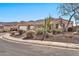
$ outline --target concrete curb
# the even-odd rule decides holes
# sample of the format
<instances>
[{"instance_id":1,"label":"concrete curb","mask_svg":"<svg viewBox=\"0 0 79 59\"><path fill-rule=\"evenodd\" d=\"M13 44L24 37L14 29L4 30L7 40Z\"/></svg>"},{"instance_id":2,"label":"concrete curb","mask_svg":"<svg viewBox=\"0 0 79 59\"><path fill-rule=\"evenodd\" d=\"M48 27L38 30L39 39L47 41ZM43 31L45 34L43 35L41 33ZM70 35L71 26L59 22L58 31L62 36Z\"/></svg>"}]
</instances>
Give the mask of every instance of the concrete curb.
<instances>
[{"instance_id":1,"label":"concrete curb","mask_svg":"<svg viewBox=\"0 0 79 59\"><path fill-rule=\"evenodd\" d=\"M68 48L79 49L79 44L66 43L54 42L49 41L45 41L33 40L25 40L19 39L19 40L16 38L12 37L8 34L6 34L1 37L0 38L7 41L15 42L16 43L17 42L23 44L28 44L26 43L33 44L43 45L50 46L61 47Z\"/></svg>"}]
</instances>

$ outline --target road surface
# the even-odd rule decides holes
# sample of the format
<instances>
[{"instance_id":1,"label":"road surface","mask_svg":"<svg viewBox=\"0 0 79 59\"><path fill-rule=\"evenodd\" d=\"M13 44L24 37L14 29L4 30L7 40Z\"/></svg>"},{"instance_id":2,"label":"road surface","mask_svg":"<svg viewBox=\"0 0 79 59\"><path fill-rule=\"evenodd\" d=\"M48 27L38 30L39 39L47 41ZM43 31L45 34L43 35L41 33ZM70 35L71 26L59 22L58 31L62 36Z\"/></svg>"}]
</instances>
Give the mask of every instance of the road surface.
<instances>
[{"instance_id":1,"label":"road surface","mask_svg":"<svg viewBox=\"0 0 79 59\"><path fill-rule=\"evenodd\" d=\"M26 43L28 44L23 44L12 42L7 41L0 39L0 56L79 56L79 50L67 48L56 47L52 46L46 46L42 45L30 44ZM0 36L5 34L2 34L4 33L0 34Z\"/></svg>"},{"instance_id":2,"label":"road surface","mask_svg":"<svg viewBox=\"0 0 79 59\"><path fill-rule=\"evenodd\" d=\"M67 48L56 47L50 46L37 45L33 44L24 44L16 43L5 41L1 39L0 40L0 56L79 56L79 51L78 50L74 50Z\"/></svg>"}]
</instances>

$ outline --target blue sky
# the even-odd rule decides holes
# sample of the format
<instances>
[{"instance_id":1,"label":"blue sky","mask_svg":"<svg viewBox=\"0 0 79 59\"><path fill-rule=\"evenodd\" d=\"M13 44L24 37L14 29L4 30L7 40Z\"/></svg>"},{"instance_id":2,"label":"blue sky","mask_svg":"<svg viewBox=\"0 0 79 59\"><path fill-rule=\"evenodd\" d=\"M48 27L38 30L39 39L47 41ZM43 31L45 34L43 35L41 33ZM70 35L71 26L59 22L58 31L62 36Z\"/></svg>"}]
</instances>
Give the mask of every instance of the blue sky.
<instances>
[{"instance_id":1,"label":"blue sky","mask_svg":"<svg viewBox=\"0 0 79 59\"><path fill-rule=\"evenodd\" d=\"M0 22L5 22L18 21L29 21L34 20L43 19L48 16L49 16L50 13L52 17L57 18L59 17L57 7L60 5L57 3L58 4L54 3L0 3Z\"/></svg>"}]
</instances>

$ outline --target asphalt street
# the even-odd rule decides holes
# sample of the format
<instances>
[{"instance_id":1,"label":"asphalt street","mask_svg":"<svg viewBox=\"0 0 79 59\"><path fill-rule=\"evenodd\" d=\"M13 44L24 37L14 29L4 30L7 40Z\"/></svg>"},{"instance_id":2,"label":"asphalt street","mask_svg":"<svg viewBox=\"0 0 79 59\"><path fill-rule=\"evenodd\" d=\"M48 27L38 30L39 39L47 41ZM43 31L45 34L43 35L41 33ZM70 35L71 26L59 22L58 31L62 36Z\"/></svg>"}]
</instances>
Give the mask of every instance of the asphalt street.
<instances>
[{"instance_id":1,"label":"asphalt street","mask_svg":"<svg viewBox=\"0 0 79 59\"><path fill-rule=\"evenodd\" d=\"M79 51L77 50L75 50L67 48L55 47L51 46L47 46L32 44L24 44L16 43L5 41L1 39L0 40L0 56L79 56Z\"/></svg>"}]
</instances>

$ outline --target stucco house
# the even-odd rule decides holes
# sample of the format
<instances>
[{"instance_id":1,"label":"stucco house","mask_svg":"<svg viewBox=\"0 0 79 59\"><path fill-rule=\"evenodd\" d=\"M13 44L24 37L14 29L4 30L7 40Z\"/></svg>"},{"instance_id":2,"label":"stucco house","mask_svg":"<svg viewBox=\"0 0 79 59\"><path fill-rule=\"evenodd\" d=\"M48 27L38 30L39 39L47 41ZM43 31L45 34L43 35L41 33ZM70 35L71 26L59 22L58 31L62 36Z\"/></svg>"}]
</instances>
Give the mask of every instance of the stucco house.
<instances>
[{"instance_id":1,"label":"stucco house","mask_svg":"<svg viewBox=\"0 0 79 59\"><path fill-rule=\"evenodd\" d=\"M45 25L45 20L43 19L41 19L39 20L26 22L19 22L11 23L0 25L0 30L4 30L9 31L13 29L22 30L26 31L29 30L34 29L43 28ZM64 30L64 29L67 25L68 24L68 20L67 20L60 18L50 18L51 26L50 30L51 28L51 30L55 29L59 29ZM73 26L73 22L71 21L68 27L68 28Z\"/></svg>"},{"instance_id":2,"label":"stucco house","mask_svg":"<svg viewBox=\"0 0 79 59\"><path fill-rule=\"evenodd\" d=\"M23 30L35 29L39 28L44 27L45 21L46 20L42 19L40 20L27 22L22 22L18 23L17 27L18 25L18 29ZM61 18L52 18L50 19L51 23L51 29L62 29L62 30L67 26L68 22L69 21ZM68 27L68 28L73 26L73 22L71 21Z\"/></svg>"}]
</instances>

